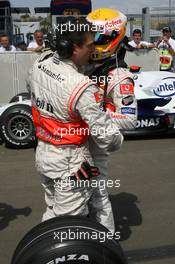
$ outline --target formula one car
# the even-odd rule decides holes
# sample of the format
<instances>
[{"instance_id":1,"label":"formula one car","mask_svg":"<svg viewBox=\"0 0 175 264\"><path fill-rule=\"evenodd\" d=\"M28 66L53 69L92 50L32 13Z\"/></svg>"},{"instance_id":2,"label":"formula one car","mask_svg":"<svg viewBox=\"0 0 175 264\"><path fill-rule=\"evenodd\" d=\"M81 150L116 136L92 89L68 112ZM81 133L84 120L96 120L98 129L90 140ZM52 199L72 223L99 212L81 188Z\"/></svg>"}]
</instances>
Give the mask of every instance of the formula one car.
<instances>
[{"instance_id":1,"label":"formula one car","mask_svg":"<svg viewBox=\"0 0 175 264\"><path fill-rule=\"evenodd\" d=\"M137 100L138 116L137 125L135 130L129 131L123 131L124 135L145 135L162 134L166 133L175 132L175 74L171 72L165 71L141 71L139 67L130 67L130 71L134 74L134 92ZM97 76L97 80L101 76L107 76L110 71L116 68L116 57L111 58L103 64L96 68L90 76ZM129 96L128 98L128 102L125 102L125 106L129 107L131 104ZM108 93L106 90L106 94Z\"/></svg>"},{"instance_id":2,"label":"formula one car","mask_svg":"<svg viewBox=\"0 0 175 264\"><path fill-rule=\"evenodd\" d=\"M175 124L175 74L171 72L151 71L153 72L141 72L134 75L135 89L135 95L137 100L138 106L138 117L137 126L135 131L126 131L126 134L150 134L157 133L155 134L166 132L164 133L174 132Z\"/></svg>"}]
</instances>

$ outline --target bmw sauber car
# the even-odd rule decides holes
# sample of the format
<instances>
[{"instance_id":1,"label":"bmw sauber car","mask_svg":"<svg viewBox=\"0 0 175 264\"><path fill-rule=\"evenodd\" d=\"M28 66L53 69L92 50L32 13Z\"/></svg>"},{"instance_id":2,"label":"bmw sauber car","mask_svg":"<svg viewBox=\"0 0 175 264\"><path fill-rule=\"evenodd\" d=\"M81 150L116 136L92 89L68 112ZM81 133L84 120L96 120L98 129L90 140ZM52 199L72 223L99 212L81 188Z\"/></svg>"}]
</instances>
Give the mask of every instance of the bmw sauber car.
<instances>
[{"instance_id":1,"label":"bmw sauber car","mask_svg":"<svg viewBox=\"0 0 175 264\"><path fill-rule=\"evenodd\" d=\"M125 135L140 134L140 135L151 134L156 134L166 132L174 132L175 124L175 74L170 72L154 71L150 72L140 72L134 75L135 89L135 95L137 100L138 106L138 115L137 126L134 131L128 131L124 132Z\"/></svg>"},{"instance_id":2,"label":"bmw sauber car","mask_svg":"<svg viewBox=\"0 0 175 264\"><path fill-rule=\"evenodd\" d=\"M159 134L159 133L163 135L170 132L175 132L175 74L171 72L165 71L139 71L140 67L135 66L131 69L132 73L135 67L138 72L134 72L134 92L137 100L138 110L137 108L138 117L136 129L134 130L123 131L123 135L136 135ZM116 68L116 62L114 58L111 59L95 69L95 71L89 77L98 76L96 77L107 75L112 70ZM123 99L123 104L128 111L122 114L132 114L133 109L134 108L130 107L133 101L132 96L128 96Z\"/></svg>"}]
</instances>

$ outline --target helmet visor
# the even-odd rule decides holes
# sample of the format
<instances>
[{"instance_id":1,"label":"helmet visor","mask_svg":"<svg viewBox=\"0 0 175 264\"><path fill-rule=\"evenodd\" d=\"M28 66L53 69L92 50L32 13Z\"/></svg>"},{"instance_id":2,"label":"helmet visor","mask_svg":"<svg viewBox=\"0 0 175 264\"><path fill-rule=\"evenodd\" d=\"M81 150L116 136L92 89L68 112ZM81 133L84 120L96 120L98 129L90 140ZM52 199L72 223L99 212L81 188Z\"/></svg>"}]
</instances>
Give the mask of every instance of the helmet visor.
<instances>
[{"instance_id":1,"label":"helmet visor","mask_svg":"<svg viewBox=\"0 0 175 264\"><path fill-rule=\"evenodd\" d=\"M108 44L112 41L117 38L117 37L120 33L120 31L118 30L109 30L104 32L100 31L95 34L95 45L104 45Z\"/></svg>"}]
</instances>

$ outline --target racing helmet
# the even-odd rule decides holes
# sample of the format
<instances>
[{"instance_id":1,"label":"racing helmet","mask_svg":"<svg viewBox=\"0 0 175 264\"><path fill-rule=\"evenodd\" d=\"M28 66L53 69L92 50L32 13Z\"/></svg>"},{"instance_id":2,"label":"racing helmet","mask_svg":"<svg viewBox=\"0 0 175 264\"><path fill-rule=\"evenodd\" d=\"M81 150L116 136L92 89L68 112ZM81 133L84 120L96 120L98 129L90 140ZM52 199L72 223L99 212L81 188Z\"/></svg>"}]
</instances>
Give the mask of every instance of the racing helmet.
<instances>
[{"instance_id":1,"label":"racing helmet","mask_svg":"<svg viewBox=\"0 0 175 264\"><path fill-rule=\"evenodd\" d=\"M109 57L116 52L120 46L120 44L123 39L125 35L126 30L127 20L126 16L124 14L117 10L106 8L101 8L96 10L95 10L88 14L87 19L92 24L93 32L94 30L96 32L95 37L95 50L92 55L91 58L93 61L97 61L105 59Z\"/></svg>"}]
</instances>

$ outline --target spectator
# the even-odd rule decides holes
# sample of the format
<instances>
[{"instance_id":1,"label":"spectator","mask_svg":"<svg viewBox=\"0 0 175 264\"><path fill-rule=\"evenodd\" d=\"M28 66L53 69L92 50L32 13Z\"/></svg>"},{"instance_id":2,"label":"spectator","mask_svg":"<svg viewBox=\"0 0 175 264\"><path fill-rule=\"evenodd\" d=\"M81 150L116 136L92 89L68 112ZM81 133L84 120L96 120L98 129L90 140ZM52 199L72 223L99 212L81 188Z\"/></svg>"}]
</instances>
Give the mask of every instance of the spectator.
<instances>
[{"instance_id":1,"label":"spectator","mask_svg":"<svg viewBox=\"0 0 175 264\"><path fill-rule=\"evenodd\" d=\"M6 34L2 34L0 38L1 45L0 50L0 52L4 52L9 51L13 52L17 50L16 49L13 45L10 45L10 40L8 35Z\"/></svg>"},{"instance_id":2,"label":"spectator","mask_svg":"<svg viewBox=\"0 0 175 264\"><path fill-rule=\"evenodd\" d=\"M40 52L44 47L45 49L45 44L43 40L43 32L40 30L36 30L34 34L35 41L30 42L27 48L27 52L28 51Z\"/></svg>"},{"instance_id":3,"label":"spectator","mask_svg":"<svg viewBox=\"0 0 175 264\"><path fill-rule=\"evenodd\" d=\"M154 48L155 46L154 44L144 41L142 41L142 33L140 29L135 29L133 32L133 40L128 43L128 44L134 48L140 49L143 48Z\"/></svg>"},{"instance_id":4,"label":"spectator","mask_svg":"<svg viewBox=\"0 0 175 264\"><path fill-rule=\"evenodd\" d=\"M171 38L172 34L171 28L169 27L164 27L162 30L162 37L157 41L156 46L159 50L160 56L160 70L172 71L173 69L173 57L175 54L175 40Z\"/></svg>"},{"instance_id":5,"label":"spectator","mask_svg":"<svg viewBox=\"0 0 175 264\"><path fill-rule=\"evenodd\" d=\"M164 27L162 30L162 34L163 36L157 41L156 46L158 49L169 50L169 51L171 55L175 55L175 40L171 38L172 34L171 28L169 27Z\"/></svg>"}]
</instances>

